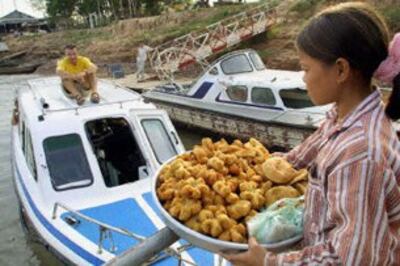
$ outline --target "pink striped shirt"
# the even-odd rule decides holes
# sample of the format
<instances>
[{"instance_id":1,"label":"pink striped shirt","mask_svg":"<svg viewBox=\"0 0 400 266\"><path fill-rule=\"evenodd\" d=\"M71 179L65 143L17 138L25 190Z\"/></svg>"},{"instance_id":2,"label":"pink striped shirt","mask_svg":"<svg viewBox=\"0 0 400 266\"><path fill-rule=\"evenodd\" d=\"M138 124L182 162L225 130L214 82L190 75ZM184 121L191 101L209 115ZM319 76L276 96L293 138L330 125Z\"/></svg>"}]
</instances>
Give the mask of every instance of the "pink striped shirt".
<instances>
[{"instance_id":1,"label":"pink striped shirt","mask_svg":"<svg viewBox=\"0 0 400 266\"><path fill-rule=\"evenodd\" d=\"M287 253L275 254L268 252L265 258L265 265L396 265L400 264L400 143L390 121L385 115L379 92L375 91L370 95L350 114L340 123L336 123L337 113L335 107L330 111L321 127L304 142L284 156L297 168L307 167L310 172L309 188L306 197L306 210L304 216L304 237L302 250Z\"/></svg>"}]
</instances>

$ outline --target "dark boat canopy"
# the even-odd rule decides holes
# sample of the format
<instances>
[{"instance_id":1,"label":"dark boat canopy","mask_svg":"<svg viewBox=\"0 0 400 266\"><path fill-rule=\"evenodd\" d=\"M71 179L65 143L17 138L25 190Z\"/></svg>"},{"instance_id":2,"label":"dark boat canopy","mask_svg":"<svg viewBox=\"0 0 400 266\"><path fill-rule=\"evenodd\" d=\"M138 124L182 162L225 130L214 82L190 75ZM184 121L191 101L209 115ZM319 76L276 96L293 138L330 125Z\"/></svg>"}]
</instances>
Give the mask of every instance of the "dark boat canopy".
<instances>
[{"instance_id":1,"label":"dark boat canopy","mask_svg":"<svg viewBox=\"0 0 400 266\"><path fill-rule=\"evenodd\" d=\"M7 33L11 31L20 30L27 27L34 27L41 28L41 26L47 25L47 21L43 19L39 19L27 14L17 10L15 10L10 13L0 18L0 33Z\"/></svg>"}]
</instances>

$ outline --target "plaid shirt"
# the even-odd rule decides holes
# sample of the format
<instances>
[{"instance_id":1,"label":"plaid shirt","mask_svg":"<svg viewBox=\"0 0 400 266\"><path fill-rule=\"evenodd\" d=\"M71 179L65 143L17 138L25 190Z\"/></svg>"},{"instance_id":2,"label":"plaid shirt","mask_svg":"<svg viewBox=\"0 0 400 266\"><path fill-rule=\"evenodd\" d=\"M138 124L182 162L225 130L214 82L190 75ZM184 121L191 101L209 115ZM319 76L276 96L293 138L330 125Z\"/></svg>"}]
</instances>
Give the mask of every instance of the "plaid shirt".
<instances>
[{"instance_id":1,"label":"plaid shirt","mask_svg":"<svg viewBox=\"0 0 400 266\"><path fill-rule=\"evenodd\" d=\"M350 114L342 122L336 123L337 111L335 107L327 114L327 118L318 130L303 143L284 155L296 168L308 167L310 174L309 186L306 197L306 208L304 216L304 237L302 250L279 254L268 252L265 258L265 265L392 265L400 265L400 143L391 122L385 115L379 92L375 91L370 95Z\"/></svg>"}]
</instances>

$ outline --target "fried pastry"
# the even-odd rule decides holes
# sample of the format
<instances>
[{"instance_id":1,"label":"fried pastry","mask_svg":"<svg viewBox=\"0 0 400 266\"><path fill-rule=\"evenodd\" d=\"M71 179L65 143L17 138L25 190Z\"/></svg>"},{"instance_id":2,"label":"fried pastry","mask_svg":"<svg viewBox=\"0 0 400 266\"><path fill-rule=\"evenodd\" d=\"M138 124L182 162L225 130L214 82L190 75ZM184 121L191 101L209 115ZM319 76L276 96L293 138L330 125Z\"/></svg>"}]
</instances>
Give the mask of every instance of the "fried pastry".
<instances>
[{"instance_id":1,"label":"fried pastry","mask_svg":"<svg viewBox=\"0 0 400 266\"><path fill-rule=\"evenodd\" d=\"M216 238L223 233L223 229L221 225L218 220L213 218L214 219L206 219L205 221L201 222L201 227L202 231Z\"/></svg>"},{"instance_id":2,"label":"fried pastry","mask_svg":"<svg viewBox=\"0 0 400 266\"><path fill-rule=\"evenodd\" d=\"M207 166L211 167L213 169L218 172L222 171L222 170L224 166L224 161L219 158L215 156L207 160Z\"/></svg>"},{"instance_id":3,"label":"fried pastry","mask_svg":"<svg viewBox=\"0 0 400 266\"><path fill-rule=\"evenodd\" d=\"M225 197L229 195L232 191L230 185L224 180L220 180L216 182L215 182L213 186L213 190L219 194L220 196Z\"/></svg>"},{"instance_id":4,"label":"fried pastry","mask_svg":"<svg viewBox=\"0 0 400 266\"><path fill-rule=\"evenodd\" d=\"M307 187L308 173L306 169L296 170L283 158L271 157L269 152L257 139L251 138L246 144L237 139L230 145L224 138L214 143L210 138L203 138L200 145L195 145L192 151L179 155L172 161L161 169L157 181L156 194L165 209L175 218L193 230L223 240L241 243L247 242L246 222L257 214L259 210L284 197L296 197L306 192Z\"/></svg>"},{"instance_id":5,"label":"fried pastry","mask_svg":"<svg viewBox=\"0 0 400 266\"><path fill-rule=\"evenodd\" d=\"M192 177L189 178L184 180L182 180L176 185L179 189L179 195L186 198L197 199L203 198L202 197L202 195L207 195L209 191L210 190L208 186L206 185L204 180L200 178L196 179Z\"/></svg>"},{"instance_id":6,"label":"fried pastry","mask_svg":"<svg viewBox=\"0 0 400 266\"><path fill-rule=\"evenodd\" d=\"M171 202L171 206L168 211L174 217L181 221L186 221L201 211L202 207L201 202L198 200L191 199L179 197L175 197Z\"/></svg>"},{"instance_id":7,"label":"fried pastry","mask_svg":"<svg viewBox=\"0 0 400 266\"><path fill-rule=\"evenodd\" d=\"M294 188L290 186L275 186L270 189L265 193L266 205L268 206L272 204L276 201L282 198L294 198L300 196L300 193Z\"/></svg>"},{"instance_id":8,"label":"fried pastry","mask_svg":"<svg viewBox=\"0 0 400 266\"><path fill-rule=\"evenodd\" d=\"M233 218L233 219L237 220L248 215L250 213L251 209L251 204L249 201L245 200L240 200L235 203L228 206L227 205L227 209L229 217Z\"/></svg>"},{"instance_id":9,"label":"fried pastry","mask_svg":"<svg viewBox=\"0 0 400 266\"><path fill-rule=\"evenodd\" d=\"M265 161L262 166L264 171L264 175L269 179L275 183L280 184L284 184L288 183L293 180L294 177L296 173L296 170L284 159L280 157L271 157Z\"/></svg>"}]
</instances>

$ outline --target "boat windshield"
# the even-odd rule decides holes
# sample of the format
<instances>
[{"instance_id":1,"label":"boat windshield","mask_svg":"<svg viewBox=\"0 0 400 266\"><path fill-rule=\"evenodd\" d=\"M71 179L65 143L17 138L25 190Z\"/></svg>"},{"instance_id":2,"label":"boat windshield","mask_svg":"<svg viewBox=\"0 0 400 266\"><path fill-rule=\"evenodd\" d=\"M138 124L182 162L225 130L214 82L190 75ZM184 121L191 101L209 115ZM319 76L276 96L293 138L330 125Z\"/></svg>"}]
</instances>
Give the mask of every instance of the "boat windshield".
<instances>
[{"instance_id":1,"label":"boat windshield","mask_svg":"<svg viewBox=\"0 0 400 266\"><path fill-rule=\"evenodd\" d=\"M85 124L86 131L96 157L106 185L108 187L112 187L136 181L141 177L141 171L146 168L146 164L144 158L128 122L123 118L104 118L90 121Z\"/></svg>"},{"instance_id":2,"label":"boat windshield","mask_svg":"<svg viewBox=\"0 0 400 266\"><path fill-rule=\"evenodd\" d=\"M279 93L282 100L284 104L287 108L298 109L304 108L313 107L314 105L308 95L306 90L298 88L293 88L291 89L281 89Z\"/></svg>"},{"instance_id":3,"label":"boat windshield","mask_svg":"<svg viewBox=\"0 0 400 266\"><path fill-rule=\"evenodd\" d=\"M165 162L177 154L175 147L168 135L168 133L161 120L157 119L144 119L141 123L148 139L154 152L159 163L161 164Z\"/></svg>"},{"instance_id":4,"label":"boat windshield","mask_svg":"<svg viewBox=\"0 0 400 266\"><path fill-rule=\"evenodd\" d=\"M230 74L236 74L250 72L254 71L249 61L247 56L244 54L239 54L230 57L226 59L221 62L221 67L224 73L229 75Z\"/></svg>"},{"instance_id":5,"label":"boat windshield","mask_svg":"<svg viewBox=\"0 0 400 266\"><path fill-rule=\"evenodd\" d=\"M44 140L43 144L50 176L52 185L56 191L66 190L68 189L88 186L92 184L93 179L85 153L80 136L77 134L69 134L61 136L51 137Z\"/></svg>"},{"instance_id":6,"label":"boat windshield","mask_svg":"<svg viewBox=\"0 0 400 266\"><path fill-rule=\"evenodd\" d=\"M254 52L250 52L252 53L249 53L249 55L253 64L257 70L264 70L266 68L262 60L258 54Z\"/></svg>"}]
</instances>

